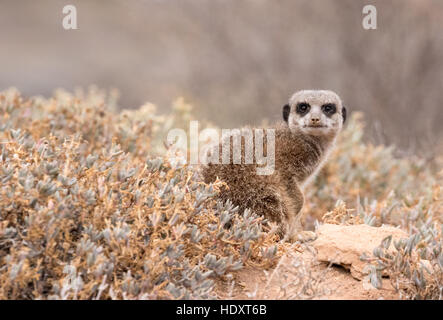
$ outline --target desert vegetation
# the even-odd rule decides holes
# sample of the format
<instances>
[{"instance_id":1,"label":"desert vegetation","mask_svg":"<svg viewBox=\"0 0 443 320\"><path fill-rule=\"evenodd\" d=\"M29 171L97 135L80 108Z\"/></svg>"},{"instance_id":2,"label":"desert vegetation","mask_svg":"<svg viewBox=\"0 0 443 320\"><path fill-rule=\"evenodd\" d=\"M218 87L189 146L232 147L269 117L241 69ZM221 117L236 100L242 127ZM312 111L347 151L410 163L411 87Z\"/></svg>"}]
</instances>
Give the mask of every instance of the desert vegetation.
<instances>
[{"instance_id":1,"label":"desert vegetation","mask_svg":"<svg viewBox=\"0 0 443 320\"><path fill-rule=\"evenodd\" d=\"M182 99L176 99L170 114L159 114L153 104L146 104L138 109L120 110L115 94L93 89L73 93L58 89L51 98L22 96L15 88L0 93L0 299L201 299L218 298L216 283L227 283L238 271L247 266L267 270L275 268L281 256L289 250L304 250L300 246L281 243L274 233L276 227L248 210L241 212L230 204L217 202L214 197L223 181L208 185L199 180L194 168L185 164L165 147L165 133L170 127L187 129L188 121L195 118L192 107ZM346 127L331 158L306 194L306 227L313 229L317 223L382 225L389 224L399 227L409 234L409 238L395 242L387 238L368 255L360 257L368 263L368 274L374 287L381 288L381 278L387 274L400 298L411 299L442 299L443 281L442 225L443 221L442 158L436 157L431 160L418 157L397 158L394 146L374 145L364 139L364 115L355 111ZM305 283L318 283L306 281L306 265L298 264ZM311 298L316 290L312 289L295 297Z\"/></svg>"}]
</instances>

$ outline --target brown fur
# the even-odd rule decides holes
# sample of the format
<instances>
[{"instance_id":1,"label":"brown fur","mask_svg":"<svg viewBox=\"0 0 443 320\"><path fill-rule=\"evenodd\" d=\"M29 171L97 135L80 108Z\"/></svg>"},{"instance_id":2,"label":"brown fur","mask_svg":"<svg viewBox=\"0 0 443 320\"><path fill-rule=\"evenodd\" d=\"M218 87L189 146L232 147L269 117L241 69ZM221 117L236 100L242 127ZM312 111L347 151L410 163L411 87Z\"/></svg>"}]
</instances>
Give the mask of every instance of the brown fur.
<instances>
[{"instance_id":1,"label":"brown fur","mask_svg":"<svg viewBox=\"0 0 443 320\"><path fill-rule=\"evenodd\" d=\"M304 238L312 238L312 234L301 234L300 213L303 206L304 199L302 191L303 185L318 171L334 143L337 133L341 128L342 123L339 124L338 130L321 135L314 135L306 134L285 122L276 126L275 131L275 172L270 175L257 175L256 170L257 164L244 164L244 154L242 154L242 164L232 164L232 137L231 141L231 164L209 164L203 167L201 171L204 181L208 183L215 181L217 177L226 183L229 187L222 190L219 196L222 201L229 199L240 208L240 212L247 208L258 214L263 216L279 225L279 234L282 236L286 235L291 241L300 240L309 240ZM242 151L246 148L242 137ZM221 143L218 147L221 161ZM267 141L265 134L264 144L267 151L266 145ZM291 108L295 108L295 102Z\"/></svg>"}]
</instances>

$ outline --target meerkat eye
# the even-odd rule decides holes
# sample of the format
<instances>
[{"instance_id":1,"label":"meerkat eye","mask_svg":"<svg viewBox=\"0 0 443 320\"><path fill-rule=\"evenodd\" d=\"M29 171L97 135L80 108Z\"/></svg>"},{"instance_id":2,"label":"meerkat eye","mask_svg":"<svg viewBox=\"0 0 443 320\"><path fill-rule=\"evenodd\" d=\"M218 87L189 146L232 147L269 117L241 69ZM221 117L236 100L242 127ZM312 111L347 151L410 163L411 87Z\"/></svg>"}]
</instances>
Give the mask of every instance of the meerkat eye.
<instances>
[{"instance_id":1,"label":"meerkat eye","mask_svg":"<svg viewBox=\"0 0 443 320\"><path fill-rule=\"evenodd\" d=\"M336 112L336 108L335 104L329 103L328 104L324 104L322 107L322 111L327 115L331 115L335 113Z\"/></svg>"},{"instance_id":2,"label":"meerkat eye","mask_svg":"<svg viewBox=\"0 0 443 320\"><path fill-rule=\"evenodd\" d=\"M304 115L310 110L310 105L307 103L298 103L296 108L296 112L301 115L303 116Z\"/></svg>"}]
</instances>

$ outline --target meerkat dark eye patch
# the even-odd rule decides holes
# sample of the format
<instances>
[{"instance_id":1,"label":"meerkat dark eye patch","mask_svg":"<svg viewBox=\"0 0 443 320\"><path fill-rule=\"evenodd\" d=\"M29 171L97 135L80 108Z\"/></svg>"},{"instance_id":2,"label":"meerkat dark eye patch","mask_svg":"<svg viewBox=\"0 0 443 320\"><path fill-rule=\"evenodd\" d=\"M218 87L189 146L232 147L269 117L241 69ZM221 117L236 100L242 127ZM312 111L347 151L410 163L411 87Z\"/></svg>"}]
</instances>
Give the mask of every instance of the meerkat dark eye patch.
<instances>
[{"instance_id":1,"label":"meerkat dark eye patch","mask_svg":"<svg viewBox=\"0 0 443 320\"><path fill-rule=\"evenodd\" d=\"M334 115L332 114L336 113L336 105L331 103L327 103L327 104L322 105L321 110L322 108L323 113L329 116Z\"/></svg>"},{"instance_id":2,"label":"meerkat dark eye patch","mask_svg":"<svg viewBox=\"0 0 443 320\"><path fill-rule=\"evenodd\" d=\"M347 115L347 111L345 107L343 105L342 110L343 123L345 123Z\"/></svg>"},{"instance_id":3,"label":"meerkat dark eye patch","mask_svg":"<svg viewBox=\"0 0 443 320\"><path fill-rule=\"evenodd\" d=\"M283 106L283 118L285 122L288 122L288 120L290 112L290 108L289 104L287 104Z\"/></svg>"},{"instance_id":4,"label":"meerkat dark eye patch","mask_svg":"<svg viewBox=\"0 0 443 320\"><path fill-rule=\"evenodd\" d=\"M310 106L308 103L302 102L303 103L298 103L296 107L296 113L302 116L303 116L308 113L311 107Z\"/></svg>"}]
</instances>

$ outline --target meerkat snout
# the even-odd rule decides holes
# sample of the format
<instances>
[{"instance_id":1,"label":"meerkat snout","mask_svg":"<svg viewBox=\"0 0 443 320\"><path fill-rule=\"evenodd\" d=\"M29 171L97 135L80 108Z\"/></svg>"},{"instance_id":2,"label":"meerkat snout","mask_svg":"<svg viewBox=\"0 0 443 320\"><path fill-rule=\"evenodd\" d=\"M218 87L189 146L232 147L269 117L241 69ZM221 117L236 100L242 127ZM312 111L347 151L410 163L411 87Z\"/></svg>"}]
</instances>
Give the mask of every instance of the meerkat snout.
<instances>
[{"instance_id":1,"label":"meerkat snout","mask_svg":"<svg viewBox=\"0 0 443 320\"><path fill-rule=\"evenodd\" d=\"M314 115L316 116L311 117L310 121L310 125L315 126L319 125L320 123L320 117L318 115Z\"/></svg>"}]
</instances>

